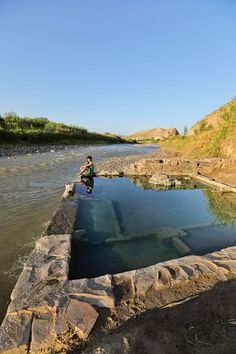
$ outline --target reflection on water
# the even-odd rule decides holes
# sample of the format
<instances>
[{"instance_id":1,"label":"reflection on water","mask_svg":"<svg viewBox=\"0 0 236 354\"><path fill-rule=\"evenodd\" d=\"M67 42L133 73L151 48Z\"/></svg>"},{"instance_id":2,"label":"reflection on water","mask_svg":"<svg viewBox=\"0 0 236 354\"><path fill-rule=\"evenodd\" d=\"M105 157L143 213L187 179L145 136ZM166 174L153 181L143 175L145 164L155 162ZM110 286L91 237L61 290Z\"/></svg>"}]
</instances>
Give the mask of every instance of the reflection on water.
<instances>
[{"instance_id":1,"label":"reflection on water","mask_svg":"<svg viewBox=\"0 0 236 354\"><path fill-rule=\"evenodd\" d=\"M0 271L0 322L5 312L10 293L22 268L22 265L27 256L34 246L35 240L39 238L58 203L64 190L64 184L74 179L79 168L89 153L93 156L95 162L115 156L146 153L156 151L157 147L147 147L141 148L128 145L114 145L110 146L97 146L82 148L77 148L55 152L31 155L19 156L11 158L0 158Z\"/></svg>"},{"instance_id":2,"label":"reflection on water","mask_svg":"<svg viewBox=\"0 0 236 354\"><path fill-rule=\"evenodd\" d=\"M208 199L208 204L210 209L214 216L218 219L220 223L227 225L233 225L235 221L236 217L236 198L234 193L226 193L215 191L205 190L204 192Z\"/></svg>"},{"instance_id":3,"label":"reflection on water","mask_svg":"<svg viewBox=\"0 0 236 354\"><path fill-rule=\"evenodd\" d=\"M93 190L94 186L94 178L90 176L82 176L81 179L80 184L81 186L86 188L88 194L91 194Z\"/></svg>"},{"instance_id":4,"label":"reflection on water","mask_svg":"<svg viewBox=\"0 0 236 354\"><path fill-rule=\"evenodd\" d=\"M181 186L167 190L149 184L147 178L139 178L133 179L134 183L125 178L109 179L96 178L92 195L88 195L84 189L77 185L77 191L80 195L78 217L76 221L72 244L72 255L70 269L70 275L71 279L97 276L108 273L116 273L148 266L163 261L191 254L203 254L236 244L236 228L235 217L236 195L218 193L214 190L190 180L185 181ZM220 214L216 213L211 201L214 197L218 198L216 202L222 210ZM224 222L230 220L230 225Z\"/></svg>"}]
</instances>

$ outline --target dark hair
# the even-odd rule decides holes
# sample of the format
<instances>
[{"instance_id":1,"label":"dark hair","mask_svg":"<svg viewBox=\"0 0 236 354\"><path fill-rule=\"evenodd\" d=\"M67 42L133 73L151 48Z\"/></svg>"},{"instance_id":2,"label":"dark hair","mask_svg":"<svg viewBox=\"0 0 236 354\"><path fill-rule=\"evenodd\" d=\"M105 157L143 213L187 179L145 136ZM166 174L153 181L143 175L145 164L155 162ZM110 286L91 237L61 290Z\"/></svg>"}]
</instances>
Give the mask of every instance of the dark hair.
<instances>
[{"instance_id":1,"label":"dark hair","mask_svg":"<svg viewBox=\"0 0 236 354\"><path fill-rule=\"evenodd\" d=\"M92 160L92 156L88 155L90 156L87 156L87 159Z\"/></svg>"}]
</instances>

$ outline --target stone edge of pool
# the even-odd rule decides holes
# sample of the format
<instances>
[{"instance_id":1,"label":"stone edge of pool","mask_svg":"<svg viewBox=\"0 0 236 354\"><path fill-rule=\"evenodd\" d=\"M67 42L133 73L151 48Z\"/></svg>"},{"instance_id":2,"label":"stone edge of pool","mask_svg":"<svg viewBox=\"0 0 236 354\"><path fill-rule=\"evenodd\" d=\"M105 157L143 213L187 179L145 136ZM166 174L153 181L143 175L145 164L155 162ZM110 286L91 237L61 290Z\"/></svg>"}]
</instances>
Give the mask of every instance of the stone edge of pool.
<instances>
[{"instance_id":1,"label":"stone edge of pool","mask_svg":"<svg viewBox=\"0 0 236 354\"><path fill-rule=\"evenodd\" d=\"M149 309L160 308L195 296L199 293L211 289L217 282L226 281L236 276L236 247L231 247L203 256L188 256L160 263L144 268L113 275L106 275L91 279L68 280L71 246L71 236L78 206L78 196L74 194L75 182L67 185L59 206L54 214L45 234L38 240L34 249L27 259L22 272L11 295L11 302L8 307L7 313L0 329L0 353L34 353L48 349L56 351L69 349L70 340L76 336L82 340L87 338L99 317L105 309L113 310L120 305L129 307L128 301L134 303L137 310L129 313L130 318ZM216 181L201 175L185 171L185 175L229 192L236 192L236 188ZM107 177L124 175L124 173L114 171L99 174Z\"/></svg>"}]
</instances>

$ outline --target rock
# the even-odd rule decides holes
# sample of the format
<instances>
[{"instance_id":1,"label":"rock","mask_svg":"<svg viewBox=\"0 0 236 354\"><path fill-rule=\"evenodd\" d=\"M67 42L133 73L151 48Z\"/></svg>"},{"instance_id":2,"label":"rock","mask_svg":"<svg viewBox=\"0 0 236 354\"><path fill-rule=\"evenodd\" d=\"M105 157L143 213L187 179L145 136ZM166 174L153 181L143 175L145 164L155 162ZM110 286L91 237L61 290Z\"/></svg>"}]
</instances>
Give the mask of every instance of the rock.
<instances>
[{"instance_id":1,"label":"rock","mask_svg":"<svg viewBox=\"0 0 236 354\"><path fill-rule=\"evenodd\" d=\"M85 238L86 238L86 232L83 228L82 230L75 230L73 236L73 240L81 240Z\"/></svg>"},{"instance_id":2,"label":"rock","mask_svg":"<svg viewBox=\"0 0 236 354\"><path fill-rule=\"evenodd\" d=\"M171 178L164 174L159 174L155 173L157 174L153 174L149 180L149 183L157 185L162 185L170 187L175 185L175 180Z\"/></svg>"},{"instance_id":3,"label":"rock","mask_svg":"<svg viewBox=\"0 0 236 354\"><path fill-rule=\"evenodd\" d=\"M65 190L62 197L65 199L73 195L74 195L75 191L75 183L71 182L73 183L66 184L65 186Z\"/></svg>"},{"instance_id":4,"label":"rock","mask_svg":"<svg viewBox=\"0 0 236 354\"><path fill-rule=\"evenodd\" d=\"M65 283L64 288L65 293L72 297L80 300L85 301L93 305L96 305L102 307L113 308L115 305L113 293L112 288L112 284L111 279L113 278L109 275L106 275L92 279L84 279L72 280Z\"/></svg>"},{"instance_id":5,"label":"rock","mask_svg":"<svg viewBox=\"0 0 236 354\"><path fill-rule=\"evenodd\" d=\"M173 244L178 251L180 252L181 256L183 256L191 253L191 250L189 246L182 240L178 237L174 237L172 240Z\"/></svg>"},{"instance_id":6,"label":"rock","mask_svg":"<svg viewBox=\"0 0 236 354\"><path fill-rule=\"evenodd\" d=\"M77 198L73 197L73 200L63 200L54 214L45 232L45 235L60 234L70 234L73 232L74 224L76 217L77 210L78 204Z\"/></svg>"},{"instance_id":7,"label":"rock","mask_svg":"<svg viewBox=\"0 0 236 354\"><path fill-rule=\"evenodd\" d=\"M49 277L58 278L64 278L64 280L67 276L69 271L69 267L68 260L57 260L53 262L52 262L48 269L48 275Z\"/></svg>"},{"instance_id":8,"label":"rock","mask_svg":"<svg viewBox=\"0 0 236 354\"><path fill-rule=\"evenodd\" d=\"M102 170L98 172L97 171L96 176L101 177L123 177L124 173L122 172L121 172L114 170Z\"/></svg>"},{"instance_id":9,"label":"rock","mask_svg":"<svg viewBox=\"0 0 236 354\"><path fill-rule=\"evenodd\" d=\"M28 346L30 339L31 327L32 317L32 313L28 311L25 311L20 314L16 313L8 314L5 318L1 326L0 331L0 353L14 348L20 349L15 353L28 353Z\"/></svg>"},{"instance_id":10,"label":"rock","mask_svg":"<svg viewBox=\"0 0 236 354\"><path fill-rule=\"evenodd\" d=\"M55 332L57 335L61 335L69 331L69 328L67 323L65 319L64 320L64 316L59 312L56 316L55 325L55 329L54 327Z\"/></svg>"},{"instance_id":11,"label":"rock","mask_svg":"<svg viewBox=\"0 0 236 354\"><path fill-rule=\"evenodd\" d=\"M32 327L32 336L30 350L31 352L35 352L44 349L51 348L53 345L56 338L56 336L54 330L53 331L54 327L55 320L51 314L44 314L39 317L35 317L33 318Z\"/></svg>"},{"instance_id":12,"label":"rock","mask_svg":"<svg viewBox=\"0 0 236 354\"><path fill-rule=\"evenodd\" d=\"M135 290L133 278L135 271L129 271L131 272L127 272L113 275L113 285L114 289L113 290L115 297L118 302L123 302L127 301L132 300L135 298Z\"/></svg>"},{"instance_id":13,"label":"rock","mask_svg":"<svg viewBox=\"0 0 236 354\"><path fill-rule=\"evenodd\" d=\"M11 297L12 302L9 306L9 311L14 311L26 308L30 306L34 307L47 304L47 295L53 292L57 293L63 285L68 277L70 253L71 241L71 235L52 235L48 236L45 236L38 240L34 249L28 258L21 274L13 290Z\"/></svg>"},{"instance_id":14,"label":"rock","mask_svg":"<svg viewBox=\"0 0 236 354\"><path fill-rule=\"evenodd\" d=\"M98 317L98 313L97 312L92 306L87 303L79 301L75 299L71 299L65 313L65 318L69 323L75 327L77 333L80 338L85 338L88 336L92 329Z\"/></svg>"},{"instance_id":15,"label":"rock","mask_svg":"<svg viewBox=\"0 0 236 354\"><path fill-rule=\"evenodd\" d=\"M176 186L181 185L182 185L182 181L178 179L174 179L174 182Z\"/></svg>"},{"instance_id":16,"label":"rock","mask_svg":"<svg viewBox=\"0 0 236 354\"><path fill-rule=\"evenodd\" d=\"M146 268L140 269L136 271L134 277L134 281L136 293L137 296L145 296L146 292L152 287L155 281L156 275L155 270L155 266L151 266Z\"/></svg>"}]
</instances>

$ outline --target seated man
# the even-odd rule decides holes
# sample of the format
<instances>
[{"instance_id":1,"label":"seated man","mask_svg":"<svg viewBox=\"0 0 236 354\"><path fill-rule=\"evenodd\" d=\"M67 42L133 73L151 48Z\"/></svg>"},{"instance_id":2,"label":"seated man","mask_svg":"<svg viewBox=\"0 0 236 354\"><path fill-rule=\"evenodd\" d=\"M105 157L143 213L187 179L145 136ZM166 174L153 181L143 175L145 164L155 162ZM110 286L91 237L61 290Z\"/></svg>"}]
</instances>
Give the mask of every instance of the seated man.
<instances>
[{"instance_id":1,"label":"seated man","mask_svg":"<svg viewBox=\"0 0 236 354\"><path fill-rule=\"evenodd\" d=\"M86 176L86 177L89 176L94 176L94 164L92 160L92 156L87 156L87 161L81 168L80 166L80 170L79 175Z\"/></svg>"}]
</instances>

